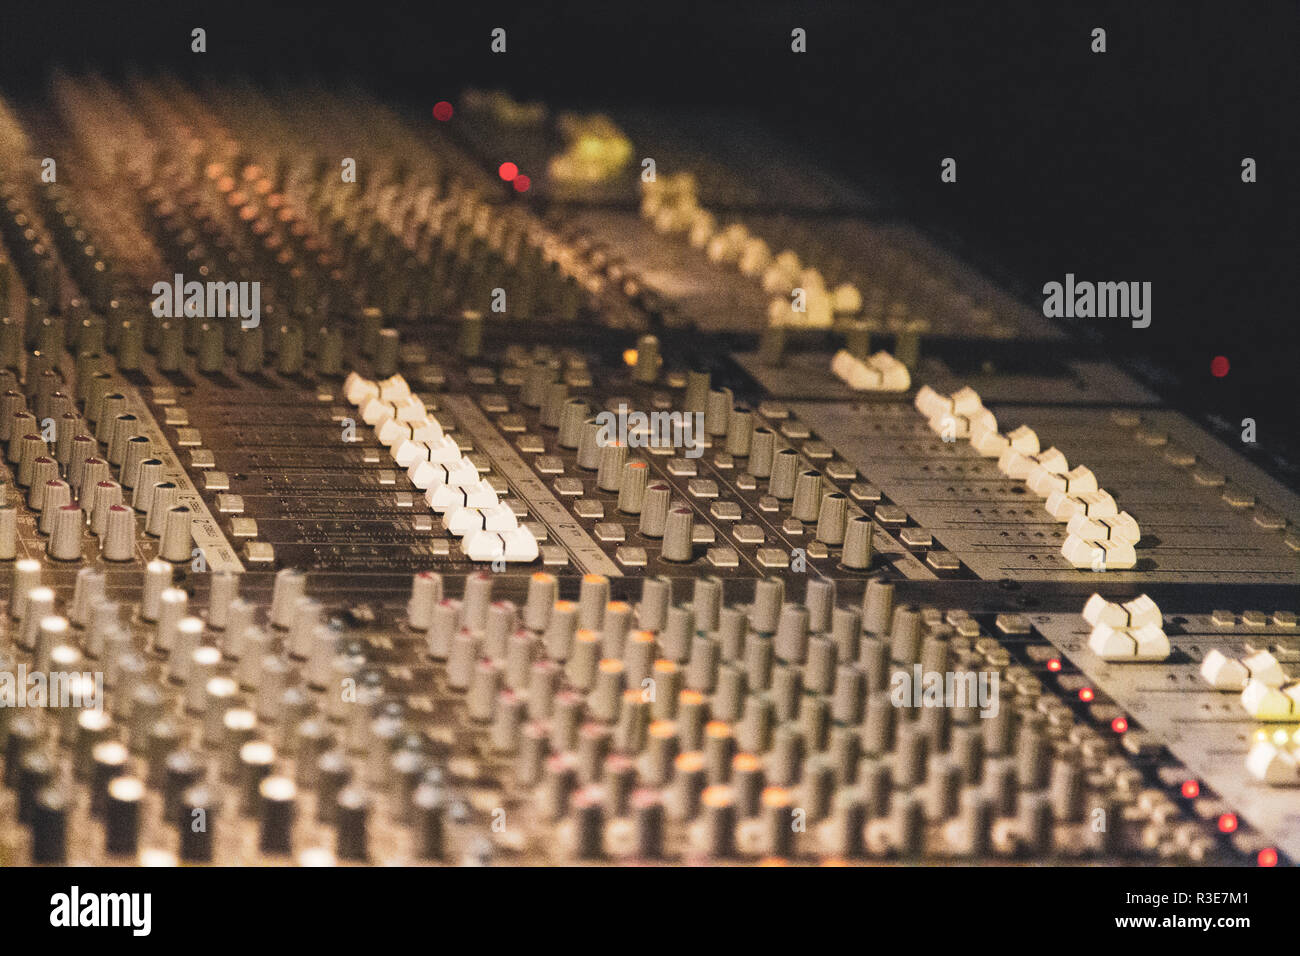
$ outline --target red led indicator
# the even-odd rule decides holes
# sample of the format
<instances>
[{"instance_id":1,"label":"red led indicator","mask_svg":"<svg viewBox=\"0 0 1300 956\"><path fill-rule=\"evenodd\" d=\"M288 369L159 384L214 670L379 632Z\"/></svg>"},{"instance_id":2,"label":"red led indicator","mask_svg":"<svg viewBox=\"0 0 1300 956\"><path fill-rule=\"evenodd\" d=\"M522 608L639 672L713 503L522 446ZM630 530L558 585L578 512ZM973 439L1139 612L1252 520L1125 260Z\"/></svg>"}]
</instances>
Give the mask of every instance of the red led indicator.
<instances>
[{"instance_id":1,"label":"red led indicator","mask_svg":"<svg viewBox=\"0 0 1300 956\"><path fill-rule=\"evenodd\" d=\"M433 114L436 119L443 122L450 120L453 115L454 111L452 104L446 101L440 101L433 106Z\"/></svg>"},{"instance_id":2,"label":"red led indicator","mask_svg":"<svg viewBox=\"0 0 1300 956\"><path fill-rule=\"evenodd\" d=\"M1194 799L1198 797L1200 793L1199 782L1193 779L1189 779L1182 784L1181 791L1184 798L1189 799Z\"/></svg>"},{"instance_id":3,"label":"red led indicator","mask_svg":"<svg viewBox=\"0 0 1300 956\"><path fill-rule=\"evenodd\" d=\"M1053 658L1047 661L1047 668L1051 673L1059 672L1062 668L1062 664L1060 660L1056 658Z\"/></svg>"},{"instance_id":4,"label":"red led indicator","mask_svg":"<svg viewBox=\"0 0 1300 956\"><path fill-rule=\"evenodd\" d=\"M1230 363L1227 357L1221 355L1213 358L1211 362L1211 372L1214 377L1221 378L1226 376L1230 369Z\"/></svg>"},{"instance_id":5,"label":"red led indicator","mask_svg":"<svg viewBox=\"0 0 1300 956\"><path fill-rule=\"evenodd\" d=\"M526 175L522 174L518 174L513 180L513 184L516 191L521 193L525 192L529 189L531 182L530 178Z\"/></svg>"},{"instance_id":6,"label":"red led indicator","mask_svg":"<svg viewBox=\"0 0 1300 956\"><path fill-rule=\"evenodd\" d=\"M501 164L498 171L500 178L506 181L513 181L519 174L518 168L515 163L507 161Z\"/></svg>"},{"instance_id":7,"label":"red led indicator","mask_svg":"<svg viewBox=\"0 0 1300 956\"><path fill-rule=\"evenodd\" d=\"M1278 854L1276 850L1272 848L1265 848L1258 853L1257 858L1259 866L1267 868L1275 867L1278 862Z\"/></svg>"},{"instance_id":8,"label":"red led indicator","mask_svg":"<svg viewBox=\"0 0 1300 956\"><path fill-rule=\"evenodd\" d=\"M1084 702L1091 702L1095 696L1093 689L1089 687L1084 687L1079 690L1078 695L1079 699Z\"/></svg>"},{"instance_id":9,"label":"red led indicator","mask_svg":"<svg viewBox=\"0 0 1300 956\"><path fill-rule=\"evenodd\" d=\"M1119 734L1127 733L1128 727L1127 720L1123 717L1117 717L1112 721L1111 726L1113 731Z\"/></svg>"},{"instance_id":10,"label":"red led indicator","mask_svg":"<svg viewBox=\"0 0 1300 956\"><path fill-rule=\"evenodd\" d=\"M1238 820L1235 814L1229 813L1225 813L1220 816L1218 822L1218 827L1221 832L1227 834L1235 832L1238 827Z\"/></svg>"}]
</instances>

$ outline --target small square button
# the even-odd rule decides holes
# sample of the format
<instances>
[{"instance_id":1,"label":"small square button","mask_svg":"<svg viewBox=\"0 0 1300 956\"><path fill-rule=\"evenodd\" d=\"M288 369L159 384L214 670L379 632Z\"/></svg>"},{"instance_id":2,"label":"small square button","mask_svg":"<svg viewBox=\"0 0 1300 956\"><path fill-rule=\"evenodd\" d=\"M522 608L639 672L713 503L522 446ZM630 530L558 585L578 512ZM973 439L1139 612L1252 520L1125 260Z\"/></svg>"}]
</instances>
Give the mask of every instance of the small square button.
<instances>
[{"instance_id":1,"label":"small square button","mask_svg":"<svg viewBox=\"0 0 1300 956\"><path fill-rule=\"evenodd\" d=\"M804 527L802 522L797 519L790 518L784 520L781 527L782 533L791 536L801 536L804 532Z\"/></svg>"},{"instance_id":2,"label":"small square button","mask_svg":"<svg viewBox=\"0 0 1300 956\"><path fill-rule=\"evenodd\" d=\"M833 451L830 445L823 441L818 440L806 442L803 447L804 454L811 459L816 460L821 460L830 459L833 455Z\"/></svg>"},{"instance_id":3,"label":"small square button","mask_svg":"<svg viewBox=\"0 0 1300 956\"><path fill-rule=\"evenodd\" d=\"M903 544L909 547L916 548L927 548L931 547L933 539L931 533L922 528L904 528L899 532L899 537Z\"/></svg>"},{"instance_id":4,"label":"small square button","mask_svg":"<svg viewBox=\"0 0 1300 956\"><path fill-rule=\"evenodd\" d=\"M500 416L496 421L497 427L502 431L508 433L517 433L524 432L527 426L522 416L515 414L506 414Z\"/></svg>"},{"instance_id":5,"label":"small square button","mask_svg":"<svg viewBox=\"0 0 1300 956\"><path fill-rule=\"evenodd\" d=\"M714 528L707 524L698 523L693 526L692 541L696 544L713 544L716 537Z\"/></svg>"},{"instance_id":6,"label":"small square button","mask_svg":"<svg viewBox=\"0 0 1300 956\"><path fill-rule=\"evenodd\" d=\"M785 421L781 426L780 430L783 435L789 439L794 440L801 440L809 438L811 434L810 430L803 423L793 419Z\"/></svg>"},{"instance_id":7,"label":"small square button","mask_svg":"<svg viewBox=\"0 0 1300 956\"><path fill-rule=\"evenodd\" d=\"M257 536L258 532L258 527L255 519L246 517L233 517L231 520L231 531L233 536L239 538L253 538Z\"/></svg>"},{"instance_id":8,"label":"small square button","mask_svg":"<svg viewBox=\"0 0 1300 956\"><path fill-rule=\"evenodd\" d=\"M615 558L618 563L626 567L644 567L647 562L647 554L645 548L632 546L620 546L615 553Z\"/></svg>"},{"instance_id":9,"label":"small square button","mask_svg":"<svg viewBox=\"0 0 1300 956\"><path fill-rule=\"evenodd\" d=\"M171 426L185 426L189 425L189 418L187 410L182 407L173 405L166 408L164 414L164 424Z\"/></svg>"},{"instance_id":10,"label":"small square button","mask_svg":"<svg viewBox=\"0 0 1300 956\"><path fill-rule=\"evenodd\" d=\"M204 482L205 490L210 491L227 491L230 486L229 477L225 472L210 471L204 474Z\"/></svg>"},{"instance_id":11,"label":"small square button","mask_svg":"<svg viewBox=\"0 0 1300 956\"><path fill-rule=\"evenodd\" d=\"M844 481L853 479L857 474L856 468L847 462L837 459L824 464L823 469L826 475L833 480L838 481Z\"/></svg>"},{"instance_id":12,"label":"small square button","mask_svg":"<svg viewBox=\"0 0 1300 956\"><path fill-rule=\"evenodd\" d=\"M569 562L568 554L563 548L556 546L545 546L540 549L541 558L545 566L553 567L566 566Z\"/></svg>"},{"instance_id":13,"label":"small square button","mask_svg":"<svg viewBox=\"0 0 1300 956\"><path fill-rule=\"evenodd\" d=\"M564 466L562 459L556 456L551 456L543 455L535 459L534 466L540 474L549 476L563 474Z\"/></svg>"},{"instance_id":14,"label":"small square button","mask_svg":"<svg viewBox=\"0 0 1300 956\"><path fill-rule=\"evenodd\" d=\"M715 547L708 549L707 556L708 560L713 566L721 568L733 568L738 566L739 562L739 556L736 551L728 547Z\"/></svg>"},{"instance_id":15,"label":"small square button","mask_svg":"<svg viewBox=\"0 0 1300 956\"><path fill-rule=\"evenodd\" d=\"M691 496L699 498L716 498L718 494L718 487L716 482L710 479L703 479L697 478L689 481L687 486L688 492Z\"/></svg>"},{"instance_id":16,"label":"small square button","mask_svg":"<svg viewBox=\"0 0 1300 956\"><path fill-rule=\"evenodd\" d=\"M679 457L670 459L667 465L668 474L679 477L691 477L697 475L697 466L695 460Z\"/></svg>"},{"instance_id":17,"label":"small square button","mask_svg":"<svg viewBox=\"0 0 1300 956\"><path fill-rule=\"evenodd\" d=\"M960 567L960 562L952 552L932 550L927 556L926 563L936 571L957 571Z\"/></svg>"},{"instance_id":18,"label":"small square button","mask_svg":"<svg viewBox=\"0 0 1300 956\"><path fill-rule=\"evenodd\" d=\"M747 473L738 474L735 480L736 489L746 492L757 490L757 479L753 476Z\"/></svg>"},{"instance_id":19,"label":"small square button","mask_svg":"<svg viewBox=\"0 0 1300 956\"><path fill-rule=\"evenodd\" d=\"M216 500L218 512L228 514L241 514L244 509L244 503L241 495L233 494L219 494Z\"/></svg>"},{"instance_id":20,"label":"small square button","mask_svg":"<svg viewBox=\"0 0 1300 956\"><path fill-rule=\"evenodd\" d=\"M733 533L733 537L740 543L749 545L760 544L764 542L766 536L763 530L760 526L753 524L741 524L736 527Z\"/></svg>"},{"instance_id":21,"label":"small square button","mask_svg":"<svg viewBox=\"0 0 1300 956\"><path fill-rule=\"evenodd\" d=\"M789 566L789 555L785 550L778 548L760 548L757 553L756 557L759 564L766 568L785 568Z\"/></svg>"},{"instance_id":22,"label":"small square button","mask_svg":"<svg viewBox=\"0 0 1300 956\"><path fill-rule=\"evenodd\" d=\"M739 504L733 501L723 500L714 501L711 507L711 513L713 517L719 520L730 521L735 521L740 519L742 513Z\"/></svg>"},{"instance_id":23,"label":"small square button","mask_svg":"<svg viewBox=\"0 0 1300 956\"><path fill-rule=\"evenodd\" d=\"M734 468L735 464L733 456L729 454L720 453L714 456L713 463L715 468L722 470L729 470Z\"/></svg>"},{"instance_id":24,"label":"small square button","mask_svg":"<svg viewBox=\"0 0 1300 956\"><path fill-rule=\"evenodd\" d=\"M249 541L246 546L245 551L246 560L251 564L267 565L273 564L275 559L273 547L269 542Z\"/></svg>"},{"instance_id":25,"label":"small square button","mask_svg":"<svg viewBox=\"0 0 1300 956\"><path fill-rule=\"evenodd\" d=\"M539 454L545 451L545 445L544 440L540 435L532 434L523 434L517 440L516 445L521 452L527 454Z\"/></svg>"},{"instance_id":26,"label":"small square button","mask_svg":"<svg viewBox=\"0 0 1300 956\"><path fill-rule=\"evenodd\" d=\"M564 477L556 480L553 486L557 494L567 497L577 496L581 496L584 490L582 480L575 477Z\"/></svg>"},{"instance_id":27,"label":"small square button","mask_svg":"<svg viewBox=\"0 0 1300 956\"><path fill-rule=\"evenodd\" d=\"M880 505L876 507L874 517L883 524L901 525L906 523L907 519L907 512L902 508L895 505Z\"/></svg>"},{"instance_id":28,"label":"small square button","mask_svg":"<svg viewBox=\"0 0 1300 956\"><path fill-rule=\"evenodd\" d=\"M769 513L778 511L780 506L778 499L772 496L764 496L759 499L758 506L761 511Z\"/></svg>"},{"instance_id":29,"label":"small square button","mask_svg":"<svg viewBox=\"0 0 1300 956\"><path fill-rule=\"evenodd\" d=\"M879 502L882 497L881 492L872 485L865 483L855 483L850 486L849 493L855 500L861 502L872 503Z\"/></svg>"},{"instance_id":30,"label":"small square button","mask_svg":"<svg viewBox=\"0 0 1300 956\"><path fill-rule=\"evenodd\" d=\"M200 433L197 429L181 427L177 429L176 440L177 447L197 447L202 445L202 441Z\"/></svg>"},{"instance_id":31,"label":"small square button","mask_svg":"<svg viewBox=\"0 0 1300 956\"><path fill-rule=\"evenodd\" d=\"M573 502L573 508L574 512L579 518L588 519L599 519L604 517L604 508L601 500L580 498Z\"/></svg>"},{"instance_id":32,"label":"small square button","mask_svg":"<svg viewBox=\"0 0 1300 956\"><path fill-rule=\"evenodd\" d=\"M622 543L625 539L625 530L623 526L619 524L610 522L603 522L595 525L593 532L598 541L609 543Z\"/></svg>"}]
</instances>

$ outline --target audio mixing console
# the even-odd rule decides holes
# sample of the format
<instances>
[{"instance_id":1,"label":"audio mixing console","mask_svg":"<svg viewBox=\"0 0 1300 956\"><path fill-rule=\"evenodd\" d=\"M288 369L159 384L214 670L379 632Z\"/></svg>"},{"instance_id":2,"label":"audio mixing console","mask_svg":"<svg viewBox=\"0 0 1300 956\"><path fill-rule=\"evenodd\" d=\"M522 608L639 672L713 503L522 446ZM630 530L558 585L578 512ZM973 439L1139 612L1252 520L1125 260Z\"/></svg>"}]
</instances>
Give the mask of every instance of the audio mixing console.
<instances>
[{"instance_id":1,"label":"audio mixing console","mask_svg":"<svg viewBox=\"0 0 1300 956\"><path fill-rule=\"evenodd\" d=\"M899 863L1276 865L1300 859L1300 496L1110 360L906 223L872 214L885 200L727 117L562 113L488 92L464 96L451 123L404 115L363 94L62 75L39 106L0 108L0 605L1 862L12 864Z\"/></svg>"}]
</instances>

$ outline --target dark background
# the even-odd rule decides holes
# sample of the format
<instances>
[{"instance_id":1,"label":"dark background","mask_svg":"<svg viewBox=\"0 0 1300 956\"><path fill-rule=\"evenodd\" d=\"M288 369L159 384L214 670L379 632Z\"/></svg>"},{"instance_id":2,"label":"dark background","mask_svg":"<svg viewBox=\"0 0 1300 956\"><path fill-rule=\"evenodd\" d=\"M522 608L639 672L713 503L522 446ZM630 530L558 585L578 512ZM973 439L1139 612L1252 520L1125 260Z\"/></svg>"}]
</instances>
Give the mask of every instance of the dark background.
<instances>
[{"instance_id":1,"label":"dark background","mask_svg":"<svg viewBox=\"0 0 1300 956\"><path fill-rule=\"evenodd\" d=\"M1293 460L1300 427L1294 380L1300 370L1297 300L1297 139L1300 8L1296 3L854 3L607 2L274 4L241 1L198 4L32 4L0 15L0 81L10 95L39 95L52 68L172 70L181 77L356 80L396 100L428 104L470 86L499 87L561 106L722 106L752 114L843 174L893 182L901 214L923 224L1039 306L1042 284L1072 271L1081 278L1153 282L1152 327L1135 331L1121 320L1094 320L1087 330L1105 335L1104 347L1180 404L1235 424L1248 415L1258 421L1260 449ZM940 184L939 159L958 158L959 183ZM509 53L490 54L489 31L508 28ZM1258 160L1258 183L1242 184L1240 162L1247 155ZM189 30L207 29L208 53L191 54ZM807 29L808 53L790 53L790 29ZM1090 53L1092 28L1107 29L1108 53ZM1220 354L1232 362L1227 378L1211 377L1210 360Z\"/></svg>"}]
</instances>

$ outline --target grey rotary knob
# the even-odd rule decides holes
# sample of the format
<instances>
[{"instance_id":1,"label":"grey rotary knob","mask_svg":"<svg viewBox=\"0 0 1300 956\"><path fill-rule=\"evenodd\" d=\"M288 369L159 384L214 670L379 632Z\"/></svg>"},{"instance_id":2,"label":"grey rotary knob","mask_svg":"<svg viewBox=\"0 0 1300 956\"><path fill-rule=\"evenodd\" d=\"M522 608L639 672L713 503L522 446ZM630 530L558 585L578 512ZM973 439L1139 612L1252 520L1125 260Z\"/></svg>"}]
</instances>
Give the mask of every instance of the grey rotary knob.
<instances>
[{"instance_id":1,"label":"grey rotary knob","mask_svg":"<svg viewBox=\"0 0 1300 956\"><path fill-rule=\"evenodd\" d=\"M666 518L661 556L666 560L680 562L691 561L693 554L693 512L689 506L678 505L669 509Z\"/></svg>"},{"instance_id":2,"label":"grey rotary knob","mask_svg":"<svg viewBox=\"0 0 1300 956\"><path fill-rule=\"evenodd\" d=\"M396 328L384 328L379 331L375 345L375 353L372 361L374 374L378 378L389 378L397 372L400 347L400 334ZM295 323L290 328L297 329L299 340L301 339L301 328ZM283 355L284 346L282 341L280 348Z\"/></svg>"},{"instance_id":3,"label":"grey rotary knob","mask_svg":"<svg viewBox=\"0 0 1300 956\"><path fill-rule=\"evenodd\" d=\"M544 359L538 359L526 368L521 389L520 398L522 404L530 408L539 408L546 399L549 386L557 379L558 369L551 361Z\"/></svg>"},{"instance_id":4,"label":"grey rotary knob","mask_svg":"<svg viewBox=\"0 0 1300 956\"><path fill-rule=\"evenodd\" d=\"M571 449L577 449L582 436L583 424L588 416L590 409L586 401L578 396L565 401L560 414L557 442L560 447Z\"/></svg>"},{"instance_id":5,"label":"grey rotary knob","mask_svg":"<svg viewBox=\"0 0 1300 956\"><path fill-rule=\"evenodd\" d=\"M863 627L870 634L883 636L888 633L893 613L893 605L894 585L887 581L875 579L868 582L864 595L863 606Z\"/></svg>"},{"instance_id":6,"label":"grey rotary knob","mask_svg":"<svg viewBox=\"0 0 1300 956\"><path fill-rule=\"evenodd\" d=\"M131 504L134 509L143 514L148 513L153 497L155 485L162 481L164 463L158 458L148 458L141 461L136 477Z\"/></svg>"},{"instance_id":7,"label":"grey rotary knob","mask_svg":"<svg viewBox=\"0 0 1300 956\"><path fill-rule=\"evenodd\" d=\"M165 560L175 563L185 562L191 560L193 511L187 506L181 505L169 509L165 516L165 521L160 548L160 556Z\"/></svg>"},{"instance_id":8,"label":"grey rotary knob","mask_svg":"<svg viewBox=\"0 0 1300 956\"><path fill-rule=\"evenodd\" d=\"M289 322L280 327L276 365L276 371L283 376L295 376L301 371L304 356L304 347L303 332L300 324L296 322ZM393 374L389 373L377 373L381 375Z\"/></svg>"},{"instance_id":9,"label":"grey rotary knob","mask_svg":"<svg viewBox=\"0 0 1300 956\"><path fill-rule=\"evenodd\" d=\"M800 465L799 455L793 449L785 448L775 453L769 483L769 494L780 500L789 500L794 497L796 486L796 480Z\"/></svg>"},{"instance_id":10,"label":"grey rotary knob","mask_svg":"<svg viewBox=\"0 0 1300 956\"><path fill-rule=\"evenodd\" d=\"M872 523L870 518L864 515L856 515L847 521L844 534L842 562L845 567L856 570L863 570L869 567L872 561Z\"/></svg>"},{"instance_id":11,"label":"grey rotary knob","mask_svg":"<svg viewBox=\"0 0 1300 956\"><path fill-rule=\"evenodd\" d=\"M689 412L706 412L708 403L711 380L708 371L688 371L683 404L684 409Z\"/></svg>"},{"instance_id":12,"label":"grey rotary knob","mask_svg":"<svg viewBox=\"0 0 1300 956\"><path fill-rule=\"evenodd\" d=\"M411 596L407 608L407 616L409 627L419 631L426 631L432 623L434 610L437 605L443 598L443 583L441 575L432 571L422 571L413 576Z\"/></svg>"},{"instance_id":13,"label":"grey rotary knob","mask_svg":"<svg viewBox=\"0 0 1300 956\"><path fill-rule=\"evenodd\" d=\"M756 582L754 590L754 600L750 614L750 625L758 634L771 634L776 631L785 593L784 580L774 577L770 577Z\"/></svg>"},{"instance_id":14,"label":"grey rotary knob","mask_svg":"<svg viewBox=\"0 0 1300 956\"><path fill-rule=\"evenodd\" d=\"M599 574L588 574L583 576L580 585L577 625L578 629L598 630L602 627L605 613L610 597L610 582L606 576Z\"/></svg>"},{"instance_id":15,"label":"grey rotary knob","mask_svg":"<svg viewBox=\"0 0 1300 956\"><path fill-rule=\"evenodd\" d=\"M89 502L93 501L94 487L101 481L110 480L112 476L109 464L105 459L97 457L89 457L82 462L81 481L78 487L80 496L86 497Z\"/></svg>"},{"instance_id":16,"label":"grey rotary knob","mask_svg":"<svg viewBox=\"0 0 1300 956\"><path fill-rule=\"evenodd\" d=\"M844 542L848 503L847 496L840 492L830 492L824 494L818 511L816 536L819 541L829 545L838 545Z\"/></svg>"},{"instance_id":17,"label":"grey rotary knob","mask_svg":"<svg viewBox=\"0 0 1300 956\"><path fill-rule=\"evenodd\" d=\"M102 536L106 530L109 510L112 506L122 504L122 488L118 483L110 480L104 480L96 483L91 498L90 527L91 533L97 536Z\"/></svg>"},{"instance_id":18,"label":"grey rotary knob","mask_svg":"<svg viewBox=\"0 0 1300 956\"><path fill-rule=\"evenodd\" d=\"M291 626L299 599L305 596L306 576L294 569L287 568L277 572L274 581L269 619L273 626L286 630Z\"/></svg>"},{"instance_id":19,"label":"grey rotary knob","mask_svg":"<svg viewBox=\"0 0 1300 956\"><path fill-rule=\"evenodd\" d=\"M729 389L724 388L710 390L707 403L705 423L707 434L714 436L723 435L727 433L733 401L733 392Z\"/></svg>"},{"instance_id":20,"label":"grey rotary knob","mask_svg":"<svg viewBox=\"0 0 1300 956\"><path fill-rule=\"evenodd\" d=\"M646 461L637 459L625 463L622 468L622 477L618 487L618 496L617 509L626 514L640 514L643 507L649 475L649 469Z\"/></svg>"},{"instance_id":21,"label":"grey rotary knob","mask_svg":"<svg viewBox=\"0 0 1300 956\"><path fill-rule=\"evenodd\" d=\"M320 375L334 377L342 374L344 343L342 331L335 328L325 328L320 332L316 355L316 365L317 371Z\"/></svg>"},{"instance_id":22,"label":"grey rotary knob","mask_svg":"<svg viewBox=\"0 0 1300 956\"><path fill-rule=\"evenodd\" d=\"M33 509L41 512L38 524L39 531L44 534L52 534L54 515L59 508L71 502L71 490L65 482L55 477L51 477L39 485L33 485L29 495L29 504Z\"/></svg>"},{"instance_id":23,"label":"grey rotary knob","mask_svg":"<svg viewBox=\"0 0 1300 956\"><path fill-rule=\"evenodd\" d=\"M155 483L149 506L146 521L146 533L151 536L161 538L166 528L166 515L175 504L179 489L175 483L168 481Z\"/></svg>"},{"instance_id":24,"label":"grey rotary knob","mask_svg":"<svg viewBox=\"0 0 1300 956\"><path fill-rule=\"evenodd\" d=\"M542 426L548 428L559 428L563 414L563 410L568 397L568 385L563 382L551 382L546 388L539 414L539 421Z\"/></svg>"},{"instance_id":25,"label":"grey rotary knob","mask_svg":"<svg viewBox=\"0 0 1300 956\"><path fill-rule=\"evenodd\" d=\"M577 458L578 467L587 470L597 470L600 464L602 448L602 438L609 437L604 435L605 430L601 423L594 417L589 417L582 422L580 429Z\"/></svg>"},{"instance_id":26,"label":"grey rotary knob","mask_svg":"<svg viewBox=\"0 0 1300 956\"><path fill-rule=\"evenodd\" d=\"M127 440L120 475L121 486L125 488L134 488L137 482L141 463L151 457L151 441L146 435L136 435Z\"/></svg>"},{"instance_id":27,"label":"grey rotary knob","mask_svg":"<svg viewBox=\"0 0 1300 956\"><path fill-rule=\"evenodd\" d=\"M890 644L891 659L896 662L910 664L919 660L921 629L921 618L920 609L914 605L899 606L894 610Z\"/></svg>"},{"instance_id":28,"label":"grey rotary knob","mask_svg":"<svg viewBox=\"0 0 1300 956\"><path fill-rule=\"evenodd\" d=\"M2 505L0 509L0 561L7 561L14 560L17 556L17 510L11 505Z\"/></svg>"},{"instance_id":29,"label":"grey rotary knob","mask_svg":"<svg viewBox=\"0 0 1300 956\"><path fill-rule=\"evenodd\" d=\"M140 433L142 428L138 418L134 414L124 413L115 418L110 430L110 438L108 450L108 461L115 465L123 465L127 441Z\"/></svg>"},{"instance_id":30,"label":"grey rotary knob","mask_svg":"<svg viewBox=\"0 0 1300 956\"><path fill-rule=\"evenodd\" d=\"M599 455L599 463L596 482L598 487L602 490L611 492L619 490L627 457L627 445L620 441L613 441L600 448Z\"/></svg>"},{"instance_id":31,"label":"grey rotary knob","mask_svg":"<svg viewBox=\"0 0 1300 956\"><path fill-rule=\"evenodd\" d=\"M753 428L750 441L749 462L749 473L756 478L765 478L771 476L776 446L776 436L774 431L766 426L758 426Z\"/></svg>"},{"instance_id":32,"label":"grey rotary knob","mask_svg":"<svg viewBox=\"0 0 1300 956\"><path fill-rule=\"evenodd\" d=\"M99 413L96 422L95 439L102 444L106 444L111 440L112 434L111 430L118 415L126 413L126 398L121 392L112 392L104 396L99 408Z\"/></svg>"},{"instance_id":33,"label":"grey rotary knob","mask_svg":"<svg viewBox=\"0 0 1300 956\"><path fill-rule=\"evenodd\" d=\"M530 577L527 594L523 610L523 623L528 629L539 632L545 630L550 619L552 609L558 597L558 582L554 575L544 572L536 572Z\"/></svg>"},{"instance_id":34,"label":"grey rotary knob","mask_svg":"<svg viewBox=\"0 0 1300 956\"><path fill-rule=\"evenodd\" d=\"M184 337L181 319L163 321L161 325L161 340L158 351L157 360L157 365L160 371L170 372L179 370L184 359Z\"/></svg>"},{"instance_id":35,"label":"grey rotary knob","mask_svg":"<svg viewBox=\"0 0 1300 956\"><path fill-rule=\"evenodd\" d=\"M643 384L651 384L656 380L659 369L662 363L659 340L654 335L645 335L638 338L636 350L636 360L633 371L633 380Z\"/></svg>"},{"instance_id":36,"label":"grey rotary knob","mask_svg":"<svg viewBox=\"0 0 1300 956\"><path fill-rule=\"evenodd\" d=\"M729 454L738 457L748 456L750 452L753 428L753 415L746 406L734 406L728 418L725 451Z\"/></svg>"},{"instance_id":37,"label":"grey rotary knob","mask_svg":"<svg viewBox=\"0 0 1300 956\"><path fill-rule=\"evenodd\" d=\"M814 469L805 469L797 474L791 512L791 517L801 521L815 521L818 517L822 494L822 477L820 472Z\"/></svg>"},{"instance_id":38,"label":"grey rotary knob","mask_svg":"<svg viewBox=\"0 0 1300 956\"><path fill-rule=\"evenodd\" d=\"M247 329L241 326L237 334L237 346L236 363L239 373L247 375L261 372L265 363L264 334L261 324Z\"/></svg>"},{"instance_id":39,"label":"grey rotary knob","mask_svg":"<svg viewBox=\"0 0 1300 956\"><path fill-rule=\"evenodd\" d=\"M639 532L648 537L659 538L664 535L671 496L671 487L665 482L656 481L647 486L639 524Z\"/></svg>"},{"instance_id":40,"label":"grey rotary knob","mask_svg":"<svg viewBox=\"0 0 1300 956\"><path fill-rule=\"evenodd\" d=\"M103 533L100 537L101 543L101 557L110 561L129 561L133 558L135 542L135 511L126 505L118 504L109 507Z\"/></svg>"},{"instance_id":41,"label":"grey rotary knob","mask_svg":"<svg viewBox=\"0 0 1300 956\"><path fill-rule=\"evenodd\" d=\"M81 559L81 532L84 519L82 510L78 505L64 504L54 512L54 519L52 523L51 536L47 545L47 552L51 558L68 561Z\"/></svg>"},{"instance_id":42,"label":"grey rotary knob","mask_svg":"<svg viewBox=\"0 0 1300 956\"><path fill-rule=\"evenodd\" d=\"M204 321L199 328L199 350L197 364L199 371L207 373L213 373L221 371L224 364L224 332L223 327L220 323L213 321Z\"/></svg>"}]
</instances>

